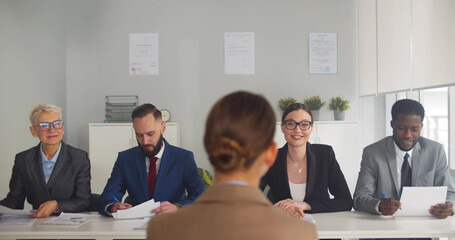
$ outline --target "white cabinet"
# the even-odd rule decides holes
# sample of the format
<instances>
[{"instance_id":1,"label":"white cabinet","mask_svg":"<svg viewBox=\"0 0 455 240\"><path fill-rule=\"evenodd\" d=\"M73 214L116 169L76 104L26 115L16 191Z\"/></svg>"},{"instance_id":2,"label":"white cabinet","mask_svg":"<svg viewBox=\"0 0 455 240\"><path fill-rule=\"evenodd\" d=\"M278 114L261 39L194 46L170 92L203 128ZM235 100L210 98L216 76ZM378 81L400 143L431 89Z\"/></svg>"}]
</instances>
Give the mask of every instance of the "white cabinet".
<instances>
[{"instance_id":1,"label":"white cabinet","mask_svg":"<svg viewBox=\"0 0 455 240\"><path fill-rule=\"evenodd\" d=\"M332 146L334 150L336 158L342 170L352 194L354 192L359 170L360 170L360 164L362 151L360 131L360 123L351 121L316 121L314 124L314 128L309 140L310 143L315 143L326 144ZM283 134L281 131L281 123L277 123L274 141L276 142L278 147L281 148L286 142Z\"/></svg>"},{"instance_id":2,"label":"white cabinet","mask_svg":"<svg viewBox=\"0 0 455 240\"><path fill-rule=\"evenodd\" d=\"M453 27L455 6L454 1L450 0L431 1L425 0L361 0L358 5L359 41L359 95L364 96L415 89L420 89L455 84L454 78L455 70L453 62L453 57L455 53L455 28Z\"/></svg>"},{"instance_id":3,"label":"white cabinet","mask_svg":"<svg viewBox=\"0 0 455 240\"><path fill-rule=\"evenodd\" d=\"M132 123L89 123L89 156L91 163L91 174L92 178L91 183L92 192L101 194L110 175L116 159L119 152L128 149L137 145L135 134ZM180 146L180 131L178 123L166 123L166 129L163 137L171 144L176 146Z\"/></svg>"}]
</instances>

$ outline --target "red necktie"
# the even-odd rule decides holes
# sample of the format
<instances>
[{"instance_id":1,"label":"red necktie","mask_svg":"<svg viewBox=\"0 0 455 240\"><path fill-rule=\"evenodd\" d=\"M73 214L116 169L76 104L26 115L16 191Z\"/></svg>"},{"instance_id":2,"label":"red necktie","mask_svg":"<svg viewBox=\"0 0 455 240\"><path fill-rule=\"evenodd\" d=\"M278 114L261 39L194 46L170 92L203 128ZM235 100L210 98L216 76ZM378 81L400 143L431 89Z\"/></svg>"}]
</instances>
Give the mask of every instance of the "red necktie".
<instances>
[{"instance_id":1,"label":"red necktie","mask_svg":"<svg viewBox=\"0 0 455 240\"><path fill-rule=\"evenodd\" d=\"M153 158L149 158L150 162L149 168L148 183L149 195L150 199L152 199L156 181L156 161L159 159L156 157L151 157Z\"/></svg>"}]
</instances>

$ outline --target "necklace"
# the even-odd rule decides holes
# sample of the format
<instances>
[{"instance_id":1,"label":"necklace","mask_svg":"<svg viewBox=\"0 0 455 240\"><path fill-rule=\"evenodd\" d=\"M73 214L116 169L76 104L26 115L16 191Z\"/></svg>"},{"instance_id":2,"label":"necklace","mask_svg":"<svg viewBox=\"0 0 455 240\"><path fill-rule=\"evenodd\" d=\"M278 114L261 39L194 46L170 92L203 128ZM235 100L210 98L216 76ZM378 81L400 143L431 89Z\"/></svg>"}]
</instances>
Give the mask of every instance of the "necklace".
<instances>
[{"instance_id":1,"label":"necklace","mask_svg":"<svg viewBox=\"0 0 455 240\"><path fill-rule=\"evenodd\" d=\"M299 168L298 168L295 166L295 162L291 161L293 160L289 158L291 157L288 154L288 161L290 161L294 163L294 164L292 164L289 166L295 169L296 167L297 169L298 174L301 174L303 171L303 166ZM307 155L305 153L303 163L305 165L307 159Z\"/></svg>"}]
</instances>

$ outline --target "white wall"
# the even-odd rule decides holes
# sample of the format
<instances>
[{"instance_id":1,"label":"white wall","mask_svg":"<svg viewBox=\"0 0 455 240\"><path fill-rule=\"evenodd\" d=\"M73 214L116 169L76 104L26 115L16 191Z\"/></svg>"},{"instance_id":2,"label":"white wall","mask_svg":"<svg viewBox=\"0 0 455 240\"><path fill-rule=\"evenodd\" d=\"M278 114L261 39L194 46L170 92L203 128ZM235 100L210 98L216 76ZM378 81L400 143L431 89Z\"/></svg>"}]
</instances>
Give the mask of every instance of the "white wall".
<instances>
[{"instance_id":1,"label":"white wall","mask_svg":"<svg viewBox=\"0 0 455 240\"><path fill-rule=\"evenodd\" d=\"M39 102L49 102L65 108L66 104L66 50L65 41L64 12L60 11L62 4L58 1L31 1L1 0L0 5L0 123L2 131L0 142L0 198L6 196L15 154L36 145L38 141L32 137L29 131L29 110Z\"/></svg>"},{"instance_id":2,"label":"white wall","mask_svg":"<svg viewBox=\"0 0 455 240\"><path fill-rule=\"evenodd\" d=\"M2 126L12 126L4 134L3 143L0 142L2 170L0 188L0 195L7 192L5 184L9 179L14 154L35 144L28 132L27 113L36 102L47 101L63 106L66 113L66 137L69 144L88 151L88 124L104 120L104 95L138 95L140 103L151 102L158 107L170 110L173 121L181 123L181 146L193 151L198 165L210 169L202 143L206 115L215 101L225 94L240 89L264 94L276 109L278 119L281 115L276 104L279 98L291 96L301 101L306 96L319 95L326 101L332 96L343 95L351 101L351 108L346 114L346 120L358 121L360 113L356 67L357 45L357 21L355 0L332 1L328 0L249 0L214 1L206 0L185 1L181 0L134 0L59 1L55 0L39 1L13 0L0 2L0 92L2 117ZM256 75L224 76L223 33L231 31L255 31L256 53ZM128 34L136 32L155 32L160 34L160 75L149 77L129 77L128 72ZM308 75L308 32L336 32L338 37L338 75ZM332 120L333 116L325 109L321 114L321 120Z\"/></svg>"},{"instance_id":3,"label":"white wall","mask_svg":"<svg viewBox=\"0 0 455 240\"><path fill-rule=\"evenodd\" d=\"M347 120L358 120L358 102L356 72L356 16L355 1L324 1L296 0L281 2L273 0L193 1L176 0L158 1L72 1L67 3L67 96L68 122L72 123L67 135L69 143L84 149L88 149L88 123L104 121L104 95L129 94L138 95L141 103L150 102L158 107L170 110L173 121L181 122L182 147L193 150L199 166L209 168L202 142L206 115L213 103L226 93L240 89L263 93L275 107L280 97L292 96L301 101L305 96L320 95L324 100L339 94L351 100L351 109L347 113ZM223 33L231 31L255 31L256 53L256 76L224 76ZM128 72L128 34L136 32L155 32L160 34L160 75L148 77L129 77ZM338 32L338 75L308 75L308 32ZM321 114L328 120L333 118L327 110Z\"/></svg>"}]
</instances>

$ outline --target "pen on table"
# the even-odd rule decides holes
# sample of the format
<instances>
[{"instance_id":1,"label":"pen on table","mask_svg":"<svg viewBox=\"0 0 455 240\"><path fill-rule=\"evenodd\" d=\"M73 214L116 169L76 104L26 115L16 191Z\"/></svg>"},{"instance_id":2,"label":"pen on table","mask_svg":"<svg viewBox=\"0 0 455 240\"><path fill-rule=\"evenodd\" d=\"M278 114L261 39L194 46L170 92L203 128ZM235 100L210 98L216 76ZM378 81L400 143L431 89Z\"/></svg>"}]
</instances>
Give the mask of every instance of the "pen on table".
<instances>
[{"instance_id":1,"label":"pen on table","mask_svg":"<svg viewBox=\"0 0 455 240\"><path fill-rule=\"evenodd\" d=\"M115 197L116 196L111 193L109 193L116 202L121 202Z\"/></svg>"},{"instance_id":2,"label":"pen on table","mask_svg":"<svg viewBox=\"0 0 455 240\"><path fill-rule=\"evenodd\" d=\"M387 198L385 194L381 193L380 194L383 198Z\"/></svg>"}]
</instances>

